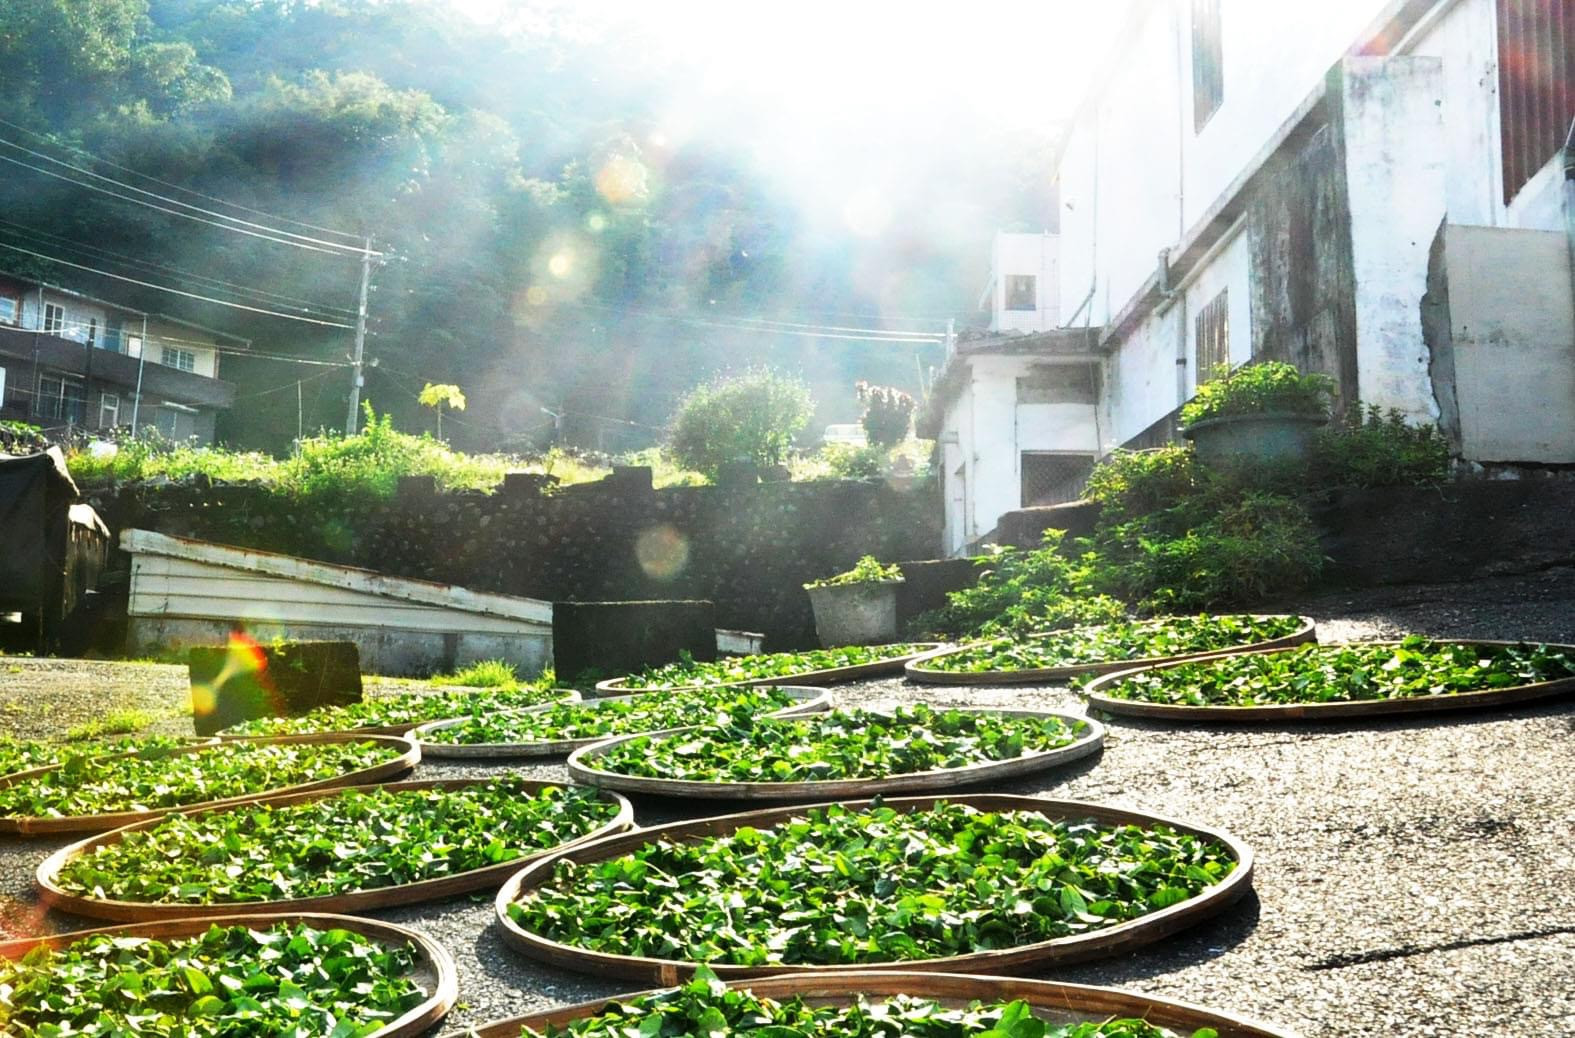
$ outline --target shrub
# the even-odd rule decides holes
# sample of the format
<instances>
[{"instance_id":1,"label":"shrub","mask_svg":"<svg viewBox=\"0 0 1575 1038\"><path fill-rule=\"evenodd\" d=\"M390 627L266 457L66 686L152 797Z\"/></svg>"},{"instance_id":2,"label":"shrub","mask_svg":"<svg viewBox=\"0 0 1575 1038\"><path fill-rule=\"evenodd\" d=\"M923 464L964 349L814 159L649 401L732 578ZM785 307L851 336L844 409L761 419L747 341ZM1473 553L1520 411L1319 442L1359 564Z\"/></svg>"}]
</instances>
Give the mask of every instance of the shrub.
<instances>
[{"instance_id":1,"label":"shrub","mask_svg":"<svg viewBox=\"0 0 1575 1038\"><path fill-rule=\"evenodd\" d=\"M795 435L806 426L814 409L808 386L799 379L766 369L753 369L737 375L719 377L692 390L680 404L672 420L668 447L679 464L714 478L724 463L746 459L762 466L781 464L786 458Z\"/></svg>"},{"instance_id":2,"label":"shrub","mask_svg":"<svg viewBox=\"0 0 1575 1038\"><path fill-rule=\"evenodd\" d=\"M1145 451L1115 451L1095 467L1088 480L1084 497L1101 504L1101 515L1104 520L1118 522L1169 507L1195 491L1200 475L1191 446L1174 445Z\"/></svg>"},{"instance_id":3,"label":"shrub","mask_svg":"<svg viewBox=\"0 0 1575 1038\"><path fill-rule=\"evenodd\" d=\"M837 587L857 584L900 581L904 579L900 567L895 564L883 565L874 556L866 555L861 557L851 570L805 584L804 588Z\"/></svg>"},{"instance_id":4,"label":"shrub","mask_svg":"<svg viewBox=\"0 0 1575 1038\"><path fill-rule=\"evenodd\" d=\"M1326 416L1335 385L1333 379L1323 374L1303 374L1292 365L1280 362L1265 362L1245 366L1233 372L1222 366L1216 371L1214 379L1199 386L1195 396L1180 411L1180 421L1185 427L1206 419L1235 415L1281 413Z\"/></svg>"},{"instance_id":5,"label":"shrub","mask_svg":"<svg viewBox=\"0 0 1575 1038\"><path fill-rule=\"evenodd\" d=\"M1435 425L1410 425L1400 411L1392 409L1386 413L1376 407L1362 409L1359 405L1353 407L1344 421L1321 431L1316 442L1316 468L1319 483L1329 487L1366 487L1432 485L1446 480L1449 468L1449 443Z\"/></svg>"},{"instance_id":6,"label":"shrub","mask_svg":"<svg viewBox=\"0 0 1575 1038\"><path fill-rule=\"evenodd\" d=\"M887 448L877 446L862 447L840 443L831 443L821 448L820 455L831 475L838 478L853 479L876 479L883 474L887 461Z\"/></svg>"},{"instance_id":7,"label":"shrub","mask_svg":"<svg viewBox=\"0 0 1575 1038\"><path fill-rule=\"evenodd\" d=\"M907 438L916 405L912 396L894 387L874 386L861 380L856 385L857 399L866 406L860 421L869 444L876 447L892 447Z\"/></svg>"}]
</instances>

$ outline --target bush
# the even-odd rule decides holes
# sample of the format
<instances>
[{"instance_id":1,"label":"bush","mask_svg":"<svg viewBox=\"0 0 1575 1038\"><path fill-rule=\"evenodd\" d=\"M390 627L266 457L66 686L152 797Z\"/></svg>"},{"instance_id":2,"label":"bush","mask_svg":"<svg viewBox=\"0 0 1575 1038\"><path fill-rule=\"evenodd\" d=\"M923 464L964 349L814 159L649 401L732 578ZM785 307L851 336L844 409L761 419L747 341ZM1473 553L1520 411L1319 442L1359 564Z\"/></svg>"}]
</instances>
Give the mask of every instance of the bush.
<instances>
[{"instance_id":1,"label":"bush","mask_svg":"<svg viewBox=\"0 0 1575 1038\"><path fill-rule=\"evenodd\" d=\"M1374 406L1363 410L1359 405L1352 408L1343 422L1321 431L1316 442L1316 469L1319 483L1328 487L1370 487L1431 485L1443 482L1448 477L1450 452L1448 442L1434 424L1412 426L1397 409L1386 413Z\"/></svg>"},{"instance_id":2,"label":"bush","mask_svg":"<svg viewBox=\"0 0 1575 1038\"><path fill-rule=\"evenodd\" d=\"M1084 498L1101 504L1101 516L1104 521L1119 522L1169 507L1194 492L1200 478L1193 450L1188 446L1174 445L1145 451L1115 451L1095 467L1088 480Z\"/></svg>"},{"instance_id":3,"label":"bush","mask_svg":"<svg viewBox=\"0 0 1575 1038\"><path fill-rule=\"evenodd\" d=\"M876 479L883 475L887 462L888 451L885 447L873 446L862 447L841 443L832 443L824 446L819 453L831 475L837 478L854 479Z\"/></svg>"},{"instance_id":4,"label":"bush","mask_svg":"<svg viewBox=\"0 0 1575 1038\"><path fill-rule=\"evenodd\" d=\"M902 581L904 577L900 568L897 564L882 565L874 556L866 555L861 557L852 569L832 576L802 585L807 589L827 587L836 587L860 584Z\"/></svg>"},{"instance_id":5,"label":"bush","mask_svg":"<svg viewBox=\"0 0 1575 1038\"><path fill-rule=\"evenodd\" d=\"M701 472L714 479L723 464L745 459L762 466L780 465L787 458L794 436L805 427L814 409L809 390L804 381L766 369L753 369L737 375L719 377L692 390L680 404L671 424L669 450L681 466Z\"/></svg>"},{"instance_id":6,"label":"bush","mask_svg":"<svg viewBox=\"0 0 1575 1038\"><path fill-rule=\"evenodd\" d=\"M1335 387L1333 379L1323 374L1302 374L1292 365L1280 362L1265 362L1245 366L1233 372L1223 366L1216 371L1214 379L1199 386L1195 396L1181 409L1180 420L1184 427L1206 419L1236 415L1272 413L1326 416Z\"/></svg>"},{"instance_id":7,"label":"bush","mask_svg":"<svg viewBox=\"0 0 1575 1038\"><path fill-rule=\"evenodd\" d=\"M912 396L894 387L873 386L860 380L856 385L857 399L866 406L860 421L869 444L874 447L892 447L907 438L916 405Z\"/></svg>"}]
</instances>

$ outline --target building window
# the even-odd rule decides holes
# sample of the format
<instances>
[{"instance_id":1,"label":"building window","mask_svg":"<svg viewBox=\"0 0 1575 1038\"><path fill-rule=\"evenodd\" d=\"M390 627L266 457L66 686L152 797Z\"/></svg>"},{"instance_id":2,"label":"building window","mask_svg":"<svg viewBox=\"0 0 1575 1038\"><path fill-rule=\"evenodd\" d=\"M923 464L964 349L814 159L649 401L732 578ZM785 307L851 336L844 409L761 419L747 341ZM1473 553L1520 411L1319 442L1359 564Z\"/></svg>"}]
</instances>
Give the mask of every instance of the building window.
<instances>
[{"instance_id":1,"label":"building window","mask_svg":"<svg viewBox=\"0 0 1575 1038\"><path fill-rule=\"evenodd\" d=\"M1192 62L1194 93L1194 131L1199 133L1222 104L1224 92L1220 0L1192 0Z\"/></svg>"},{"instance_id":2,"label":"building window","mask_svg":"<svg viewBox=\"0 0 1575 1038\"><path fill-rule=\"evenodd\" d=\"M1195 342L1196 381L1199 386L1218 376L1221 368L1228 369L1230 361L1228 290L1223 290L1200 311L1195 318Z\"/></svg>"},{"instance_id":3,"label":"building window","mask_svg":"<svg viewBox=\"0 0 1575 1038\"><path fill-rule=\"evenodd\" d=\"M99 425L99 429L112 429L120 425L119 416L120 402L118 394L104 393L101 396L101 405Z\"/></svg>"},{"instance_id":4,"label":"building window","mask_svg":"<svg viewBox=\"0 0 1575 1038\"><path fill-rule=\"evenodd\" d=\"M1088 477L1094 467L1094 456L1090 454L1039 452L1023 452L1020 456L1021 494L1021 507L1057 504L1078 500L1086 486Z\"/></svg>"},{"instance_id":5,"label":"building window","mask_svg":"<svg viewBox=\"0 0 1575 1038\"><path fill-rule=\"evenodd\" d=\"M44 308L42 330L46 333L58 333L63 329L65 320L63 307L55 304L46 304Z\"/></svg>"},{"instance_id":6,"label":"building window","mask_svg":"<svg viewBox=\"0 0 1575 1038\"><path fill-rule=\"evenodd\" d=\"M33 407L33 416L45 419L79 425L83 423L85 411L85 394L82 382L62 375L43 373L39 379Z\"/></svg>"},{"instance_id":7,"label":"building window","mask_svg":"<svg viewBox=\"0 0 1575 1038\"><path fill-rule=\"evenodd\" d=\"M1508 205L1526 184L1557 154L1566 139L1575 110L1575 0L1496 0L1498 19L1498 67L1504 201Z\"/></svg>"},{"instance_id":8,"label":"building window","mask_svg":"<svg viewBox=\"0 0 1575 1038\"><path fill-rule=\"evenodd\" d=\"M1037 277L1033 275L1006 275L1004 284L1005 294L1004 308L1008 311L1035 311L1037 307Z\"/></svg>"},{"instance_id":9,"label":"building window","mask_svg":"<svg viewBox=\"0 0 1575 1038\"><path fill-rule=\"evenodd\" d=\"M87 327L85 344L90 348L97 346L98 332L98 323L96 318L90 318Z\"/></svg>"},{"instance_id":10,"label":"building window","mask_svg":"<svg viewBox=\"0 0 1575 1038\"><path fill-rule=\"evenodd\" d=\"M163 346L162 351L162 363L167 366L173 367L183 371L190 372L194 371L196 355L193 351L167 346Z\"/></svg>"},{"instance_id":11,"label":"building window","mask_svg":"<svg viewBox=\"0 0 1575 1038\"><path fill-rule=\"evenodd\" d=\"M0 296L0 324L14 325L18 323L20 309L18 300L13 297Z\"/></svg>"}]
</instances>

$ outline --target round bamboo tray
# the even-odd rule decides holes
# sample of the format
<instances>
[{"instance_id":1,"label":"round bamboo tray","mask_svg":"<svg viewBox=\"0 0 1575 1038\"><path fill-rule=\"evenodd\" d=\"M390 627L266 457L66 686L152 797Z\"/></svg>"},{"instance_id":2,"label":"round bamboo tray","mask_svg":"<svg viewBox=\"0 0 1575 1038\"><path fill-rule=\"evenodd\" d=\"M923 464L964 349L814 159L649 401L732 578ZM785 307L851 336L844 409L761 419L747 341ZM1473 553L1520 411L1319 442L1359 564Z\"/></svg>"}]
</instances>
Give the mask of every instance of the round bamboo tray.
<instances>
[{"instance_id":1,"label":"round bamboo tray","mask_svg":"<svg viewBox=\"0 0 1575 1038\"><path fill-rule=\"evenodd\" d=\"M787 782L716 782L623 775L595 768L595 760L619 744L647 736L672 737L695 731L687 729L615 737L575 751L566 762L571 778L578 783L642 795L726 800L809 801L901 793L915 793L970 786L989 781L1002 781L1060 766L1101 751L1106 730L1098 721L1073 715L1038 711L972 709L966 712L1022 717L1055 717L1084 724L1089 731L1075 742L1055 750L1026 753L1010 760L981 762L957 768L931 770L877 778Z\"/></svg>"},{"instance_id":2,"label":"round bamboo tray","mask_svg":"<svg viewBox=\"0 0 1575 1038\"><path fill-rule=\"evenodd\" d=\"M342 733L274 737L253 741L279 744L312 743L372 742L399 750L398 755L382 763L326 779L268 790L260 790L247 795L139 811L124 811L99 814L55 817L33 816L0 816L0 832L27 835L85 833L97 833L156 818L173 811L188 811L227 806L265 797L347 786L378 783L409 771L420 761L420 750L410 739L394 736L354 736ZM54 770L59 765L15 773L0 778L0 788L5 788ZM213 743L175 749L172 754L199 753L221 748L223 743Z\"/></svg>"},{"instance_id":3,"label":"round bamboo tray","mask_svg":"<svg viewBox=\"0 0 1575 1038\"><path fill-rule=\"evenodd\" d=\"M921 651L864 664L726 683L745 687L767 685L822 686L866 679L901 672L907 661L945 647L940 643L908 643L923 646ZM602 680L595 687L599 696L682 691L717 686L703 685L656 689L630 689L624 683L627 677Z\"/></svg>"},{"instance_id":4,"label":"round bamboo tray","mask_svg":"<svg viewBox=\"0 0 1575 1038\"><path fill-rule=\"evenodd\" d=\"M467 718L431 722L411 731L410 736L421 748L423 759L522 759L565 756L577 750L606 740L607 736L512 743L460 744L432 741L428 739L430 733L465 723ZM794 717L825 711L830 706L830 693L823 689L779 686L782 691L793 696L797 703L764 715L775 718ZM628 695L593 699L582 703L584 709L595 710L606 704L631 702L642 696ZM554 706L546 705L518 711L523 714L544 712Z\"/></svg>"},{"instance_id":5,"label":"round bamboo tray","mask_svg":"<svg viewBox=\"0 0 1575 1038\"><path fill-rule=\"evenodd\" d=\"M1059 683L1074 677L1109 673L1178 662L1190 662L1227 654L1290 648L1316 641L1316 622L1306 617L1297 617L1302 626L1289 635L1234 647L1163 657L1107 661L1058 667L982 672L954 672L926 667L927 663L989 644L994 639L956 648L943 649L920 656L904 665L906 679L920 683L971 686L991 686ZM1045 632L1028 636L1030 639L1051 638L1060 632ZM1256 616L1260 620L1272 617Z\"/></svg>"},{"instance_id":6,"label":"round bamboo tray","mask_svg":"<svg viewBox=\"0 0 1575 1038\"><path fill-rule=\"evenodd\" d=\"M218 744L221 740L216 736L193 736L191 737L177 737L181 746L210 746ZM45 765L8 772L0 773L0 786L4 786L4 781L14 776L26 774L36 774L56 765ZM142 751L130 750L93 756L112 757L128 757L133 756Z\"/></svg>"},{"instance_id":7,"label":"round bamboo tray","mask_svg":"<svg viewBox=\"0 0 1575 1038\"><path fill-rule=\"evenodd\" d=\"M259 931L280 923L305 924L317 929L344 929L388 946L414 945L416 961L412 977L429 995L422 1002L375 1031L367 1038L413 1038L426 1032L450 1011L458 997L457 971L451 956L437 943L418 931L374 920L330 914L289 914L275 915L234 913L220 917L186 918L79 931L58 935L0 942L0 958L15 960L38 946L58 948L95 935L142 937L163 941L201 935L212 926L244 926Z\"/></svg>"},{"instance_id":8,"label":"round bamboo tray","mask_svg":"<svg viewBox=\"0 0 1575 1038\"><path fill-rule=\"evenodd\" d=\"M1289 721L1311 722L1349 718L1405 715L1493 708L1563 695L1575 691L1575 677L1482 691L1391 699L1255 706L1187 706L1120 699L1103 694L1101 690L1143 669L1164 670L1184 664L1173 663L1151 668L1131 668L1099 678L1082 690L1090 707L1106 714L1204 724L1277 724ZM1470 639L1436 639L1441 643L1480 646L1512 646L1532 643ZM1575 654L1575 646L1539 642L1555 649ZM1399 645L1394 641L1348 643L1354 646ZM1212 659L1286 650L1265 650L1260 652L1223 654Z\"/></svg>"},{"instance_id":9,"label":"round bamboo tray","mask_svg":"<svg viewBox=\"0 0 1575 1038\"><path fill-rule=\"evenodd\" d=\"M877 804L912 813L942 802L971 806L982 811L1031 811L1055 820L1090 819L1109 825L1164 826L1223 844L1239 864L1222 882L1184 902L1100 930L1016 947L891 964L905 971L1008 974L1123 954L1157 941L1220 913L1251 890L1253 851L1230 834L1156 816L1086 803L997 794L976 794L840 802L852 810ZM655 841L685 842L732 833L745 826L763 830L804 814L808 806L802 804L638 829L538 859L509 879L496 896L496 915L506 942L532 959L580 972L672 985L693 974L696 963L593 951L561 943L526 930L508 916L507 907L525 893L550 881L558 861L588 864L614 859ZM843 977L881 968L883 964L832 966L818 964L746 966L708 962L707 967L724 980L791 974L822 974Z\"/></svg>"},{"instance_id":10,"label":"round bamboo tray","mask_svg":"<svg viewBox=\"0 0 1575 1038\"><path fill-rule=\"evenodd\" d=\"M943 973L871 971L842 974L815 973L754 979L746 985L755 996L781 1001L799 998L816 1007L849 1004L860 995L875 1000L901 995L931 999L948 1008L962 1008L975 1001L991 1003L1025 1000L1034 1010L1034 1016L1056 1025L1120 1018L1138 1018L1186 1037L1203 1028L1213 1028L1221 1038L1296 1038L1291 1032L1233 1014L1120 989L1035 980ZM445 1038L518 1038L524 1026L543 1034L549 1026L561 1030L575 1020L600 1015L613 1002L623 1003L661 991L642 991L494 1022L451 1034Z\"/></svg>"},{"instance_id":11,"label":"round bamboo tray","mask_svg":"<svg viewBox=\"0 0 1575 1038\"><path fill-rule=\"evenodd\" d=\"M318 735L352 735L356 736L377 735L388 735L403 736L413 730L418 725L408 721L395 724L385 725L371 725L334 732L304 733ZM266 736L232 735L221 732L215 737L223 741L263 741L280 736ZM562 689L563 696L542 705L553 705L558 703L577 702L583 698L577 690L569 689ZM454 718L433 719L436 720L453 720ZM487 690L478 690L481 694Z\"/></svg>"},{"instance_id":12,"label":"round bamboo tray","mask_svg":"<svg viewBox=\"0 0 1575 1038\"><path fill-rule=\"evenodd\" d=\"M231 915L239 911L266 913L353 912L431 901L498 886L521 865L538 856L585 843L631 828L634 810L625 798L609 791L600 791L601 798L615 803L619 808L612 820L573 840L507 861L448 876L333 895L262 902L233 902L209 904L134 902L73 894L58 886L59 872L70 862L104 846L119 843L126 834L155 827L164 819L157 818L98 834L65 847L50 855L36 870L35 883L44 904L82 917L129 922L157 919L195 918ZM342 795L353 787L339 788L256 798L186 814L211 814L259 806L280 807ZM400 783L352 788L362 792L434 789L457 789L491 782L485 778ZM561 783L522 781L521 786L532 794Z\"/></svg>"}]
</instances>

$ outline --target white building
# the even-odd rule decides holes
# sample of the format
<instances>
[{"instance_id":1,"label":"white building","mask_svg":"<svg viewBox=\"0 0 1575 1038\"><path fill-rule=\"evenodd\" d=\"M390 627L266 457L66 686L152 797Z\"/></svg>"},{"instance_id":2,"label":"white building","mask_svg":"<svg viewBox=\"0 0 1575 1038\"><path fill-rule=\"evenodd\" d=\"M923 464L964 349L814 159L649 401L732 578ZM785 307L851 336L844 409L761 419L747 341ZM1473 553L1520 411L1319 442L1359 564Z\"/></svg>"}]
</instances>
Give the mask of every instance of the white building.
<instances>
[{"instance_id":1,"label":"white building","mask_svg":"<svg viewBox=\"0 0 1575 1038\"><path fill-rule=\"evenodd\" d=\"M1002 334L1043 332L1059 326L1060 289L1057 235L1048 232L1036 234L997 232L993 243L990 281L980 299L980 308L989 310L992 316L990 330Z\"/></svg>"},{"instance_id":2,"label":"white building","mask_svg":"<svg viewBox=\"0 0 1575 1038\"><path fill-rule=\"evenodd\" d=\"M1342 405L1360 401L1440 424L1460 459L1486 465L1575 465L1575 307L1572 303L1570 216L1561 151L1575 111L1575 0L1334 0L1316 5L1236 0L1153 0L1138 3L1072 124L1054 170L1061 201L1058 271L1062 336L1044 336L1042 362L1058 360L1072 328L1084 332L1097 397L1092 416L1043 449L1071 454L1166 442L1174 435L1174 414L1218 364L1272 358L1335 377ZM947 463L948 547L957 550L989 535L1003 511L1033 502L1006 478L1014 462L988 456L998 444L958 433L963 465ZM937 394L922 419L928 429L966 426L966 399L1022 404L1004 371L988 375L961 350L941 378L969 384L969 393ZM974 483L952 483L958 469Z\"/></svg>"}]
</instances>

